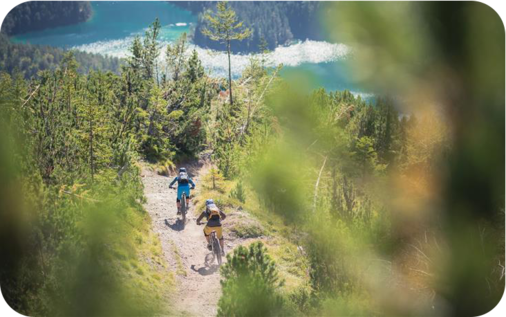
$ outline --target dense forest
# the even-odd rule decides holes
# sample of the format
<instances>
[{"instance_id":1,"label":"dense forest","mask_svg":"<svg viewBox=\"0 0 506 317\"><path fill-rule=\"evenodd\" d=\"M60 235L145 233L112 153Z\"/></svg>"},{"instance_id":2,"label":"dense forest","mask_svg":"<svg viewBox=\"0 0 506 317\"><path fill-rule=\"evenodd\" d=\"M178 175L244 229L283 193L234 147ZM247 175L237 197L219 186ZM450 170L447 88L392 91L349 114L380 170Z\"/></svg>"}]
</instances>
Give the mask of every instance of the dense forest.
<instances>
[{"instance_id":1,"label":"dense forest","mask_svg":"<svg viewBox=\"0 0 506 317\"><path fill-rule=\"evenodd\" d=\"M67 2L51 1L29 1L19 5L9 12L3 22L0 34L0 70L9 73L19 73L28 79L34 77L41 70L55 70L64 58L66 51L62 49L49 46L41 46L28 43L14 43L10 41L9 36L32 31L37 31L47 28L79 23L87 20L92 14L91 3L82 1L71 1ZM76 51L74 57L78 63L80 73L86 74L91 70L109 70L118 74L122 61L116 58Z\"/></svg>"},{"instance_id":2,"label":"dense forest","mask_svg":"<svg viewBox=\"0 0 506 317\"><path fill-rule=\"evenodd\" d=\"M322 33L317 22L319 19L319 12L325 4L321 2L301 1L284 2L278 1L233 1L229 4L235 11L240 21L243 21L245 25L253 31L253 35L249 38L239 42L232 43L232 51L237 52L257 52L261 43L265 40L268 49L273 49L279 45L283 45L295 40L303 40L310 39L317 40L322 39ZM213 11L215 6L214 2L210 1L189 1L187 2L173 2L174 4L189 10L199 16L193 39L194 43L202 47L206 47L223 51L223 47L220 43L212 41L201 32L206 26L206 22L202 14L209 10Z\"/></svg>"},{"instance_id":3,"label":"dense forest","mask_svg":"<svg viewBox=\"0 0 506 317\"><path fill-rule=\"evenodd\" d=\"M4 34L0 34L0 70L12 74L18 72L28 79L37 75L38 71L43 70L55 70L63 59L67 51L57 47L33 45L28 43L14 43ZM93 70L111 71L117 74L119 73L122 60L114 57L104 56L97 54L75 51L74 56L79 65L77 71L81 73L86 74Z\"/></svg>"},{"instance_id":4,"label":"dense forest","mask_svg":"<svg viewBox=\"0 0 506 317\"><path fill-rule=\"evenodd\" d=\"M12 35L45 29L58 26L73 24L85 21L92 16L92 11L91 4L87 1L29 1L20 4L9 12L2 23L1 32L8 35Z\"/></svg>"}]
</instances>

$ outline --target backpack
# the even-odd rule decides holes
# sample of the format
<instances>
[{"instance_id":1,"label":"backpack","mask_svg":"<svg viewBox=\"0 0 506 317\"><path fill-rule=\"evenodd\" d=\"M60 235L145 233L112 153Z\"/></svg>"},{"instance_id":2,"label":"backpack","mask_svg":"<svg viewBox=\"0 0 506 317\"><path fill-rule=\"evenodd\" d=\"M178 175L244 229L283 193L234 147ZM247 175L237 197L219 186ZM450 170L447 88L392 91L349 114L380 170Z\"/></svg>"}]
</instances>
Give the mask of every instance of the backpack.
<instances>
[{"instance_id":1,"label":"backpack","mask_svg":"<svg viewBox=\"0 0 506 317\"><path fill-rule=\"evenodd\" d=\"M179 175L178 179L178 183L181 184L188 184L189 182L189 178L187 173L183 172L182 171Z\"/></svg>"},{"instance_id":2,"label":"backpack","mask_svg":"<svg viewBox=\"0 0 506 317\"><path fill-rule=\"evenodd\" d=\"M215 204L212 204L208 206L208 213L210 218L214 216L220 216L219 209Z\"/></svg>"}]
</instances>

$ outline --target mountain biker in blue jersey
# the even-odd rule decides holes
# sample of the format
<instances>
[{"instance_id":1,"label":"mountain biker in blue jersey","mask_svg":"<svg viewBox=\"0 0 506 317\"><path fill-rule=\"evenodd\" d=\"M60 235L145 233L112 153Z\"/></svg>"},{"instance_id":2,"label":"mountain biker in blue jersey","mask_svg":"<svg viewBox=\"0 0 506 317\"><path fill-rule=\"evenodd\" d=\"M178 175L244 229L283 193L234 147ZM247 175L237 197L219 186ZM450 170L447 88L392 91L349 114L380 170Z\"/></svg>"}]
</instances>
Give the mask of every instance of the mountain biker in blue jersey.
<instances>
[{"instance_id":1,"label":"mountain biker in blue jersey","mask_svg":"<svg viewBox=\"0 0 506 317\"><path fill-rule=\"evenodd\" d=\"M181 214L180 208L181 206L180 202L183 192L186 193L186 206L189 206L190 198L190 186L191 184L191 189L195 189L195 184L188 174L185 167L179 169L179 175L175 177L171 183L170 182L169 188L174 188L173 185L177 182L178 184L176 204L177 204L177 215Z\"/></svg>"},{"instance_id":2,"label":"mountain biker in blue jersey","mask_svg":"<svg viewBox=\"0 0 506 317\"><path fill-rule=\"evenodd\" d=\"M201 214L196 221L199 226L202 218L206 217L207 223L204 229L204 234L208 244L207 246L209 250L211 250L210 237L211 232L215 231L221 247L222 255L224 255L224 243L221 224L221 220L223 220L226 218L226 214L224 213L217 207L212 199L206 199L206 209Z\"/></svg>"}]
</instances>

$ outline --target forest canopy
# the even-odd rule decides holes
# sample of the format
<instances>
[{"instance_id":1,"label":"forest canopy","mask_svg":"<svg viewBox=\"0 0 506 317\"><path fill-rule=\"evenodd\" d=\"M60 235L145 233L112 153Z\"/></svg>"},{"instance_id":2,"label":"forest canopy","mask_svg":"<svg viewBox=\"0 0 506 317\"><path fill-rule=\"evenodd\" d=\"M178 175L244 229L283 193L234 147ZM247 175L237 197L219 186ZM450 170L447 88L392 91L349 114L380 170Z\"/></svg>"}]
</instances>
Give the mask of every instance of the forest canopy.
<instances>
[{"instance_id":1,"label":"forest canopy","mask_svg":"<svg viewBox=\"0 0 506 317\"><path fill-rule=\"evenodd\" d=\"M4 34L0 33L0 70L7 73L12 74L19 72L27 79L31 78L37 75L38 71L45 70L55 70L63 59L67 51L63 49L54 47L20 43L14 43ZM93 70L111 71L115 73L119 73L120 67L123 62L120 58L106 56L79 51L74 51L74 56L79 65L78 72L86 74Z\"/></svg>"},{"instance_id":2,"label":"forest canopy","mask_svg":"<svg viewBox=\"0 0 506 317\"><path fill-rule=\"evenodd\" d=\"M9 73L20 72L27 79L31 78L42 70L55 70L66 54L66 50L55 47L12 42L9 37L18 34L78 23L85 21L92 16L92 8L90 2L86 1L29 1L18 5L9 12L3 21L0 36L0 70ZM92 70L109 70L118 74L121 60L116 58L83 52L75 51L74 56L79 64L78 71L85 74Z\"/></svg>"},{"instance_id":3,"label":"forest canopy","mask_svg":"<svg viewBox=\"0 0 506 317\"><path fill-rule=\"evenodd\" d=\"M20 4L9 12L2 23L1 32L9 35L13 35L27 32L40 30L52 27L74 24L85 21L92 16L92 9L89 1L29 1Z\"/></svg>"}]
</instances>

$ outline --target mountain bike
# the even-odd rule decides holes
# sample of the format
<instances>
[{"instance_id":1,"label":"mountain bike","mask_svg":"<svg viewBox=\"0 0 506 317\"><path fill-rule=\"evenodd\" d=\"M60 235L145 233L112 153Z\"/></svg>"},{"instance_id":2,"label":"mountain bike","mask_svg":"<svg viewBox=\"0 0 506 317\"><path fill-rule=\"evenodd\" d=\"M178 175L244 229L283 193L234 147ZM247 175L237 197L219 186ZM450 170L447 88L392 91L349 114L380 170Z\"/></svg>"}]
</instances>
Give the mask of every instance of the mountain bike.
<instances>
[{"instance_id":1,"label":"mountain bike","mask_svg":"<svg viewBox=\"0 0 506 317\"><path fill-rule=\"evenodd\" d=\"M182 218L182 225L183 229L184 229L186 222L186 216L188 211L187 200L186 192L183 192L181 196L180 203L180 211ZM177 192L177 188L171 187L171 189L175 189Z\"/></svg>"},{"instance_id":2,"label":"mountain bike","mask_svg":"<svg viewBox=\"0 0 506 317\"><path fill-rule=\"evenodd\" d=\"M222 251L219 239L217 237L216 231L212 231L210 235L211 253L207 254L205 257L205 262L207 266L209 266L216 260L219 266L221 266L222 262ZM203 223L199 223L197 224L201 224Z\"/></svg>"}]
</instances>

